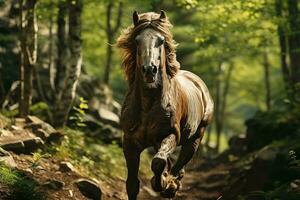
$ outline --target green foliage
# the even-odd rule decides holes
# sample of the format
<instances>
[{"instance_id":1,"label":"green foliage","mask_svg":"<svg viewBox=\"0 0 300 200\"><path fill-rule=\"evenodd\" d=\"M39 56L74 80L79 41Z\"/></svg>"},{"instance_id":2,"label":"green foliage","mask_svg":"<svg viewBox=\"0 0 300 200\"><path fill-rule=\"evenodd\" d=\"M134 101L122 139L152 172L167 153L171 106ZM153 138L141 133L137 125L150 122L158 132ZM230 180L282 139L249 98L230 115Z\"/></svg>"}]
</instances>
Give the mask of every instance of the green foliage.
<instances>
[{"instance_id":1,"label":"green foliage","mask_svg":"<svg viewBox=\"0 0 300 200\"><path fill-rule=\"evenodd\" d=\"M33 115L37 116L38 117L42 120L44 121L48 121L47 120L49 109L48 105L44 102L40 102L33 104L30 108L30 114Z\"/></svg>"},{"instance_id":2,"label":"green foliage","mask_svg":"<svg viewBox=\"0 0 300 200\"><path fill-rule=\"evenodd\" d=\"M69 123L70 123L72 127L78 127L76 128L84 127L86 126L84 118L85 114L86 116L86 112L88 109L88 101L86 100L82 97L80 97L79 101L79 105L77 106L73 106L73 112L71 112L71 114L69 118Z\"/></svg>"},{"instance_id":3,"label":"green foliage","mask_svg":"<svg viewBox=\"0 0 300 200\"><path fill-rule=\"evenodd\" d=\"M125 178L126 173L126 169L125 160L123 155L123 151L121 147L115 143L109 144L110 145L104 144L99 140L96 142L92 139L87 137L81 132L77 130L67 128L63 130L66 135L61 145L57 147L51 147L48 152L54 155L53 156L59 159L66 159L73 163L80 172L89 176L104 180L116 177L121 178L119 177ZM143 176L147 177L151 175L150 168L150 159L148 154L144 153L141 158L141 172Z\"/></svg>"},{"instance_id":4,"label":"green foliage","mask_svg":"<svg viewBox=\"0 0 300 200\"><path fill-rule=\"evenodd\" d=\"M44 199L43 194L37 191L36 189L37 183L33 180L25 176L21 173L16 170L14 170L2 165L0 165L0 184L4 186L8 187L9 191L8 197L6 198L10 199L35 200L40 200Z\"/></svg>"},{"instance_id":5,"label":"green foliage","mask_svg":"<svg viewBox=\"0 0 300 200\"><path fill-rule=\"evenodd\" d=\"M47 153L44 153L40 150L37 151L33 153L32 154L32 159L33 159L31 167L33 167L33 168L38 166L40 162L43 158L47 158L51 157L51 154Z\"/></svg>"},{"instance_id":6,"label":"green foliage","mask_svg":"<svg viewBox=\"0 0 300 200\"><path fill-rule=\"evenodd\" d=\"M259 148L270 143L275 140L282 139L288 137L295 137L299 134L300 130L300 122L298 118L290 112L282 111L274 111L267 112L257 112L253 118L246 121L247 129L248 146L251 150Z\"/></svg>"}]
</instances>

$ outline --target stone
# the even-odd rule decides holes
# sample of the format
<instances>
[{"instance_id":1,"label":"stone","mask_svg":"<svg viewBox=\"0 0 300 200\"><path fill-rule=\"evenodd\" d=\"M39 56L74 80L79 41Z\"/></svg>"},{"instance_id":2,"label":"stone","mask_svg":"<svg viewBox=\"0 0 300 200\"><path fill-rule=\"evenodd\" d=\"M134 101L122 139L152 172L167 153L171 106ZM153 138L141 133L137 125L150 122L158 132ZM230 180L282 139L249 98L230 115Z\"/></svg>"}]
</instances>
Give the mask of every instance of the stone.
<instances>
[{"instance_id":1,"label":"stone","mask_svg":"<svg viewBox=\"0 0 300 200\"><path fill-rule=\"evenodd\" d=\"M13 133L11 131L4 129L0 129L0 136L3 137L13 137Z\"/></svg>"},{"instance_id":2,"label":"stone","mask_svg":"<svg viewBox=\"0 0 300 200\"><path fill-rule=\"evenodd\" d=\"M59 170L62 172L76 172L76 171L75 167L69 162L63 161L59 164Z\"/></svg>"},{"instance_id":3,"label":"stone","mask_svg":"<svg viewBox=\"0 0 300 200\"><path fill-rule=\"evenodd\" d=\"M271 161L275 160L276 157L279 152L279 149L274 147L267 146L263 148L257 153L257 158L263 160L267 161Z\"/></svg>"},{"instance_id":4,"label":"stone","mask_svg":"<svg viewBox=\"0 0 300 200\"><path fill-rule=\"evenodd\" d=\"M13 121L14 125L16 125L18 127L24 127L25 123L26 122L24 118L15 118Z\"/></svg>"},{"instance_id":5,"label":"stone","mask_svg":"<svg viewBox=\"0 0 300 200\"><path fill-rule=\"evenodd\" d=\"M14 125L13 125L10 127L12 129L10 130L17 131L23 130L19 127Z\"/></svg>"},{"instance_id":6,"label":"stone","mask_svg":"<svg viewBox=\"0 0 300 200\"><path fill-rule=\"evenodd\" d=\"M49 133L48 133L43 129L40 128L38 129L34 132L35 134L36 135L42 139L44 140L49 137Z\"/></svg>"},{"instance_id":7,"label":"stone","mask_svg":"<svg viewBox=\"0 0 300 200\"><path fill-rule=\"evenodd\" d=\"M56 131L57 132L52 132L49 136L48 138L47 136L46 143L50 144L54 143L56 144L60 144L62 141L64 137L64 134L62 132Z\"/></svg>"},{"instance_id":8,"label":"stone","mask_svg":"<svg viewBox=\"0 0 300 200\"><path fill-rule=\"evenodd\" d=\"M0 149L0 163L2 163L7 166L11 168L16 168L17 166L17 165L14 159L10 153L1 148Z\"/></svg>"},{"instance_id":9,"label":"stone","mask_svg":"<svg viewBox=\"0 0 300 200\"><path fill-rule=\"evenodd\" d=\"M43 121L35 116L27 116L26 120L27 124L25 127L28 128L32 128L32 130L34 133L39 129L41 128L42 129L48 133L50 135L52 133L57 132L51 125Z\"/></svg>"},{"instance_id":10,"label":"stone","mask_svg":"<svg viewBox=\"0 0 300 200\"><path fill-rule=\"evenodd\" d=\"M143 186L142 189L146 191L150 196L154 197L158 197L158 194L150 188L146 186Z\"/></svg>"},{"instance_id":11,"label":"stone","mask_svg":"<svg viewBox=\"0 0 300 200\"><path fill-rule=\"evenodd\" d=\"M27 116L26 121L28 123L40 124L45 123L45 122L40 119L39 118L35 116L29 116L31 115Z\"/></svg>"},{"instance_id":12,"label":"stone","mask_svg":"<svg viewBox=\"0 0 300 200\"><path fill-rule=\"evenodd\" d=\"M31 174L33 174L33 172L30 168L26 168L25 170L24 168L24 172Z\"/></svg>"},{"instance_id":13,"label":"stone","mask_svg":"<svg viewBox=\"0 0 300 200\"><path fill-rule=\"evenodd\" d=\"M62 181L61 181L54 179L50 179L46 181L43 185L43 186L53 190L58 190L62 189L65 185L66 184Z\"/></svg>"},{"instance_id":14,"label":"stone","mask_svg":"<svg viewBox=\"0 0 300 200\"><path fill-rule=\"evenodd\" d=\"M99 107L101 108L98 108L98 114L100 118L100 120L104 123L110 124L111 125L117 128L119 127L119 116L111 111L103 107Z\"/></svg>"},{"instance_id":15,"label":"stone","mask_svg":"<svg viewBox=\"0 0 300 200\"><path fill-rule=\"evenodd\" d=\"M20 154L20 153L24 153L26 154L31 153L39 148L44 144L43 140L39 137L25 137L27 138L15 139L11 140L3 141L0 142L0 147L8 151L12 151L12 152Z\"/></svg>"},{"instance_id":16,"label":"stone","mask_svg":"<svg viewBox=\"0 0 300 200\"><path fill-rule=\"evenodd\" d=\"M98 184L93 181L83 178L77 179L74 183L78 188L83 195L88 198L95 200L100 200L102 195L102 191Z\"/></svg>"}]
</instances>

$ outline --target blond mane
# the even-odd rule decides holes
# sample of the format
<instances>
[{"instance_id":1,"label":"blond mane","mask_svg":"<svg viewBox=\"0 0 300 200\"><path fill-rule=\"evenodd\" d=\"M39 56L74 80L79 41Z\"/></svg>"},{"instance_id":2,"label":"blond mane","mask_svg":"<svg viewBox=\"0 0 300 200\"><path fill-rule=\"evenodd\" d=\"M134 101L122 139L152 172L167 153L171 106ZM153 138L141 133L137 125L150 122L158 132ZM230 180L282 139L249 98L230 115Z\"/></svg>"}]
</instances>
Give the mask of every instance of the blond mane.
<instances>
[{"instance_id":1,"label":"blond mane","mask_svg":"<svg viewBox=\"0 0 300 200\"><path fill-rule=\"evenodd\" d=\"M117 40L117 45L123 52L123 60L122 65L124 69L125 75L130 84L134 82L135 77L136 63L136 53L137 49L136 48L135 37L143 30L147 28L152 28L157 31L158 31L165 37L165 41L164 45L166 54L166 69L167 73L171 78L175 76L180 67L179 63L176 59L176 53L175 55L176 48L176 44L170 31L172 25L168 19L168 18L161 19L159 14L153 12L144 13L139 15L139 20L137 26L131 26L125 29Z\"/></svg>"}]
</instances>

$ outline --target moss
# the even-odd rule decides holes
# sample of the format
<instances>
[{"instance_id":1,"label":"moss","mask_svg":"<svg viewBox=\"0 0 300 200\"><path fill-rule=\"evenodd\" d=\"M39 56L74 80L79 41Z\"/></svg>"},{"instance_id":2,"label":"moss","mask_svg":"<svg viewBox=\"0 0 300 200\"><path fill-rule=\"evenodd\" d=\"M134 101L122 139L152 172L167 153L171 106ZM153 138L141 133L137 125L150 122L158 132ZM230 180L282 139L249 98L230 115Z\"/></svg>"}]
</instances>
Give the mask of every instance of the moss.
<instances>
[{"instance_id":1,"label":"moss","mask_svg":"<svg viewBox=\"0 0 300 200\"><path fill-rule=\"evenodd\" d=\"M17 199L28 200L39 200L46 199L44 198L42 193L38 192L36 189L37 185L38 185L36 181L30 178L25 176L20 172L16 170L11 169L3 165L0 165L0 184L5 186L8 187L8 194L2 199L19 200Z\"/></svg>"},{"instance_id":2,"label":"moss","mask_svg":"<svg viewBox=\"0 0 300 200\"><path fill-rule=\"evenodd\" d=\"M41 120L46 121L47 121L48 112L49 108L47 104L44 102L39 102L35 104L30 107L30 111L31 115L34 115L40 118Z\"/></svg>"}]
</instances>

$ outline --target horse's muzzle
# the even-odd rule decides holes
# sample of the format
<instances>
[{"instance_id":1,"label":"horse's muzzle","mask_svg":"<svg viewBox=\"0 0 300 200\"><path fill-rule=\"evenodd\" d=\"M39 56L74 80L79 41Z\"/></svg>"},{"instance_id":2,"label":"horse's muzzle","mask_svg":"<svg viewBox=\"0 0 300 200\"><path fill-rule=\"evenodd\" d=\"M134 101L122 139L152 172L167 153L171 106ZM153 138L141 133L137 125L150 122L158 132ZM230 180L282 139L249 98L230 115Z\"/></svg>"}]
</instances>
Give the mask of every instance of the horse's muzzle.
<instances>
[{"instance_id":1,"label":"horse's muzzle","mask_svg":"<svg viewBox=\"0 0 300 200\"><path fill-rule=\"evenodd\" d=\"M153 83L155 80L155 76L156 76L158 69L157 71L157 67L152 65L153 66L144 66L142 67L144 76L145 77L145 81L148 83Z\"/></svg>"}]
</instances>

